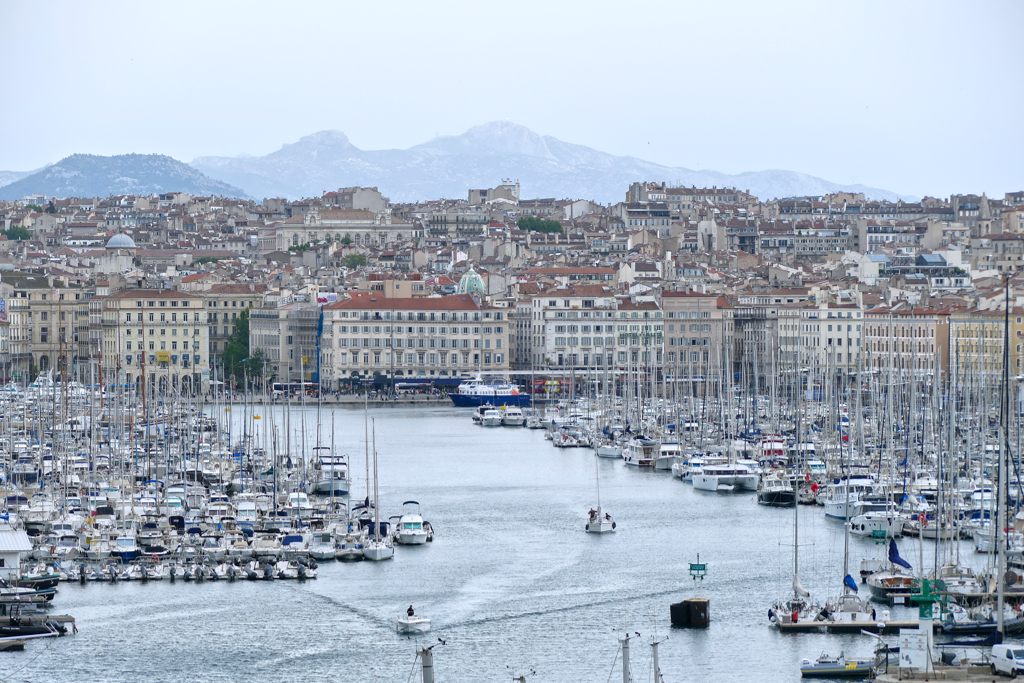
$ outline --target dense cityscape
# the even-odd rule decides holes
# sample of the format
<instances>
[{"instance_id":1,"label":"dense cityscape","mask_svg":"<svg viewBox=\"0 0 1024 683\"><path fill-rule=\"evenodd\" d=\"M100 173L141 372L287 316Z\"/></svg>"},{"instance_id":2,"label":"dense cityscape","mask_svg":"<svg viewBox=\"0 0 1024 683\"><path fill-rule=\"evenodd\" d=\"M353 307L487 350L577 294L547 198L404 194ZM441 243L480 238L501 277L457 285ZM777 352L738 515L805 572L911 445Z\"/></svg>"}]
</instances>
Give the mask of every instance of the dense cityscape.
<instances>
[{"instance_id":1,"label":"dense cityscape","mask_svg":"<svg viewBox=\"0 0 1024 683\"><path fill-rule=\"evenodd\" d=\"M1024 258L1024 191L996 199L968 194L911 203L878 202L848 193L763 201L737 188L682 188L642 181L623 189L623 201L607 206L580 199L523 199L518 182L506 180L492 188L469 190L467 198L396 205L374 187L341 188L314 198L256 202L169 192L156 195L71 198L33 196L0 205L4 236L0 266L0 366L4 380L28 383L58 365L82 382L148 382L149 391L209 391L211 377L264 377L275 383L313 382L326 391L392 388L396 382L451 380L481 372L522 373L522 384L558 391L548 380L572 373L617 373L636 366L654 371L659 379L740 371L760 357L760 374L789 362L845 370L886 367L892 351L901 365L935 375L957 363L998 370L1005 303L1020 314L1019 270ZM1011 345L1011 367L1020 369L1021 344ZM1013 315L1011 339L1024 333L1020 315Z\"/></svg>"}]
</instances>

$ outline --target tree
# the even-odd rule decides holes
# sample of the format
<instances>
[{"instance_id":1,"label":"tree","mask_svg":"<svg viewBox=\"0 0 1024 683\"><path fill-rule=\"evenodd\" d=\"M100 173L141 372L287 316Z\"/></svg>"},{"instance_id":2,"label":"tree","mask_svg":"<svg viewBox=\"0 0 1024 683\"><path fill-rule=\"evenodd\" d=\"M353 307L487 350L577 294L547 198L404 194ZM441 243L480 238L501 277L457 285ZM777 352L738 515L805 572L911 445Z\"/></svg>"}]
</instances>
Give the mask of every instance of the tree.
<instances>
[{"instance_id":1,"label":"tree","mask_svg":"<svg viewBox=\"0 0 1024 683\"><path fill-rule=\"evenodd\" d=\"M0 233L4 234L9 240L32 240L32 233L26 228L22 226L12 226L11 228L5 231L0 229Z\"/></svg>"},{"instance_id":2,"label":"tree","mask_svg":"<svg viewBox=\"0 0 1024 683\"><path fill-rule=\"evenodd\" d=\"M32 212L37 213L42 213L44 208L39 205L35 204L29 204L25 207Z\"/></svg>"},{"instance_id":3,"label":"tree","mask_svg":"<svg viewBox=\"0 0 1024 683\"><path fill-rule=\"evenodd\" d=\"M263 354L259 352L254 356L250 356L249 335L249 318L250 308L245 308L234 323L234 330L225 345L222 360L225 375L242 380L247 373L251 376L262 376L263 370ZM255 356L259 357L258 363Z\"/></svg>"},{"instance_id":4,"label":"tree","mask_svg":"<svg viewBox=\"0 0 1024 683\"><path fill-rule=\"evenodd\" d=\"M560 233L564 232L563 226L558 221L543 219L537 217L525 216L518 219L517 226L520 229L532 232L551 233Z\"/></svg>"},{"instance_id":5,"label":"tree","mask_svg":"<svg viewBox=\"0 0 1024 683\"><path fill-rule=\"evenodd\" d=\"M288 247L288 250L294 252L301 252L306 250L310 248L311 244L307 242L300 245Z\"/></svg>"},{"instance_id":6,"label":"tree","mask_svg":"<svg viewBox=\"0 0 1024 683\"><path fill-rule=\"evenodd\" d=\"M222 259L222 257L207 256L192 260L192 265L200 265L208 263L215 263Z\"/></svg>"},{"instance_id":7,"label":"tree","mask_svg":"<svg viewBox=\"0 0 1024 683\"><path fill-rule=\"evenodd\" d=\"M342 266L348 269L354 269L366 265L367 262L365 257L359 254L348 254L342 260Z\"/></svg>"},{"instance_id":8,"label":"tree","mask_svg":"<svg viewBox=\"0 0 1024 683\"><path fill-rule=\"evenodd\" d=\"M46 214L56 214L57 210L54 203L52 198L45 209Z\"/></svg>"},{"instance_id":9,"label":"tree","mask_svg":"<svg viewBox=\"0 0 1024 683\"><path fill-rule=\"evenodd\" d=\"M348 245L349 245L353 242L349 236L345 236L340 240L341 244Z\"/></svg>"}]
</instances>

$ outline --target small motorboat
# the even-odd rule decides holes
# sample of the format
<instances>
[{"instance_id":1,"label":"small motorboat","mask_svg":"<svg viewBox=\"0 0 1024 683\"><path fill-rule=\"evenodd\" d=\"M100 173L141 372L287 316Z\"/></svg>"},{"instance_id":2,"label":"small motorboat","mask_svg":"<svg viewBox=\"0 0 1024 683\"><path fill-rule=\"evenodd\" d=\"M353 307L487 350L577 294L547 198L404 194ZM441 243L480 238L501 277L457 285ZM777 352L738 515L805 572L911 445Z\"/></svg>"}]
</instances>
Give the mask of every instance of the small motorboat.
<instances>
[{"instance_id":1,"label":"small motorboat","mask_svg":"<svg viewBox=\"0 0 1024 683\"><path fill-rule=\"evenodd\" d=\"M396 624L396 629L399 634L420 634L425 633L430 630L431 624L430 618L425 617L412 614L407 614L399 617Z\"/></svg>"},{"instance_id":2,"label":"small motorboat","mask_svg":"<svg viewBox=\"0 0 1024 683\"><path fill-rule=\"evenodd\" d=\"M873 674L874 660L847 660L842 653L837 658L823 654L815 661L807 659L803 660L800 665L802 677L811 678L865 678Z\"/></svg>"}]
</instances>

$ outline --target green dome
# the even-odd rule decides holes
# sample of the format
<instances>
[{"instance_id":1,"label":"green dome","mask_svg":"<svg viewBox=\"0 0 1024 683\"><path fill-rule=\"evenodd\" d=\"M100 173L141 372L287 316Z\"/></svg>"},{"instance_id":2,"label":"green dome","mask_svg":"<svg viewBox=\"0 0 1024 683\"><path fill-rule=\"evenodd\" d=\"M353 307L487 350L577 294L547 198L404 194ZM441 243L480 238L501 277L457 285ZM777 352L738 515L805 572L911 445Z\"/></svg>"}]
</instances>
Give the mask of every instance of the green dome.
<instances>
[{"instance_id":1,"label":"green dome","mask_svg":"<svg viewBox=\"0 0 1024 683\"><path fill-rule=\"evenodd\" d=\"M461 294L477 292L481 294L486 294L483 279L476 271L471 268L460 279L458 285L458 292Z\"/></svg>"}]
</instances>

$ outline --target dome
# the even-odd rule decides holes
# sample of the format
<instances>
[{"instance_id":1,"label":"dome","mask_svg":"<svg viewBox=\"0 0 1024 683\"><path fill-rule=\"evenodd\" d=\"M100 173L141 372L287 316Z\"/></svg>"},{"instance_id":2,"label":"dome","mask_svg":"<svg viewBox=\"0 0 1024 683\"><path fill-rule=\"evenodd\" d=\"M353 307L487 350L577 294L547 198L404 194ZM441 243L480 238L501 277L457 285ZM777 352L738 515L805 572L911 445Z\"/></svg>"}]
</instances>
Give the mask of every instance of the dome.
<instances>
[{"instance_id":1,"label":"dome","mask_svg":"<svg viewBox=\"0 0 1024 683\"><path fill-rule=\"evenodd\" d=\"M481 294L485 293L485 287L482 277L476 271L471 268L460 279L458 285L458 293L463 294L476 292Z\"/></svg>"},{"instance_id":2,"label":"dome","mask_svg":"<svg viewBox=\"0 0 1024 683\"><path fill-rule=\"evenodd\" d=\"M117 233L106 244L106 249L135 249L138 247L131 237L123 233Z\"/></svg>"}]
</instances>

